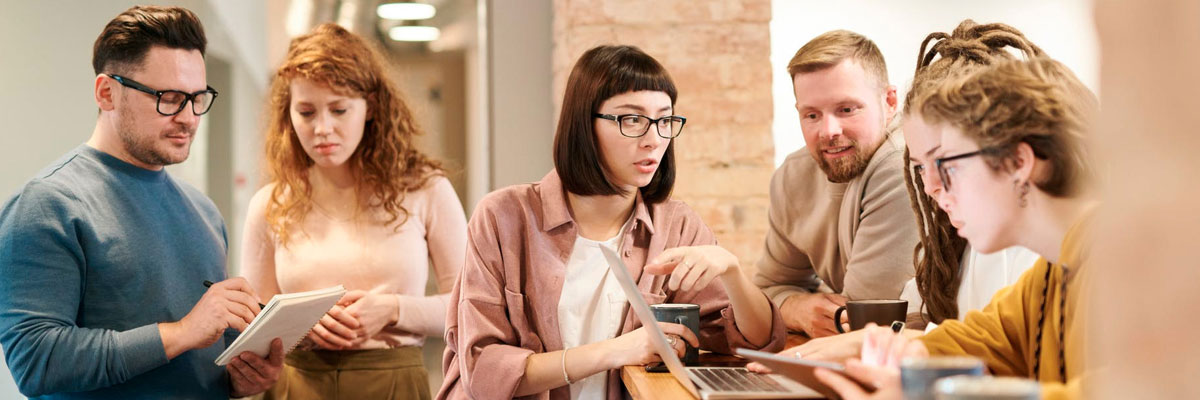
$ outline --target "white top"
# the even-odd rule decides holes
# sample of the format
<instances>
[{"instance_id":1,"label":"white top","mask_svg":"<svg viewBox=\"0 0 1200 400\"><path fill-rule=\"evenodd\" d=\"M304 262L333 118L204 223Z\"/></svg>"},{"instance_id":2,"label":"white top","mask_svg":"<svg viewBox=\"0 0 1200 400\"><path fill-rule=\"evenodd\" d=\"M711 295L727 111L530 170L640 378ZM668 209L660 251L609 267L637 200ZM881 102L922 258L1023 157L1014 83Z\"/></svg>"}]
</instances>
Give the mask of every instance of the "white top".
<instances>
[{"instance_id":1,"label":"white top","mask_svg":"<svg viewBox=\"0 0 1200 400\"><path fill-rule=\"evenodd\" d=\"M984 254L974 251L968 246L965 252L962 265L963 274L957 297L959 317L972 310L980 310L990 303L992 296L999 290L1016 282L1023 272L1033 266L1039 258L1037 254L1023 247L1015 246L990 254ZM909 301L909 314L918 312L922 304L915 279L910 279L906 284L900 298ZM937 326L930 323L926 328L927 332Z\"/></svg>"},{"instance_id":2,"label":"white top","mask_svg":"<svg viewBox=\"0 0 1200 400\"><path fill-rule=\"evenodd\" d=\"M601 242L578 237L566 266L565 278L558 308L559 327L564 349L569 349L615 337L619 330L627 298L601 251L601 245L616 249L619 235ZM583 379L571 377L576 382L570 385L571 399L602 399L607 397L606 373L598 373Z\"/></svg>"}]
</instances>

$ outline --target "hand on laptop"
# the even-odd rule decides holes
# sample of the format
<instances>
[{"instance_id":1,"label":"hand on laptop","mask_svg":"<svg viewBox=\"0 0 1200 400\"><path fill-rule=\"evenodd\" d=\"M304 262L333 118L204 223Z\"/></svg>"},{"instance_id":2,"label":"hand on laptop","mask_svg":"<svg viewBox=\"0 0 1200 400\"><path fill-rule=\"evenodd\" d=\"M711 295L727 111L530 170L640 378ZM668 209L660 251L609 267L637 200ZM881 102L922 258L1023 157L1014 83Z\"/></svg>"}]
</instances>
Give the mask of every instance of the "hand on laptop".
<instances>
[{"instance_id":1,"label":"hand on laptop","mask_svg":"<svg viewBox=\"0 0 1200 400\"><path fill-rule=\"evenodd\" d=\"M627 365L643 365L662 360L655 350L650 332L642 327L607 341L609 347L607 352L617 363L613 368ZM683 325L673 323L657 322L658 326L667 336L669 341L675 337L673 346L677 355L682 357L686 351L685 341L695 347L699 347L699 340L688 328Z\"/></svg>"}]
</instances>

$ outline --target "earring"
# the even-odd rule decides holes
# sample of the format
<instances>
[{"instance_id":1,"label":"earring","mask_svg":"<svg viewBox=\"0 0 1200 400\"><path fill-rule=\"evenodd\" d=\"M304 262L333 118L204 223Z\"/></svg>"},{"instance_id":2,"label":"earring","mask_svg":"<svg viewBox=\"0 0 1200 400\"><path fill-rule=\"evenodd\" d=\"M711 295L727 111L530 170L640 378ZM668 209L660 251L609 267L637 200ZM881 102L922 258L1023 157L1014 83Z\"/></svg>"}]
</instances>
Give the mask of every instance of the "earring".
<instances>
[{"instance_id":1,"label":"earring","mask_svg":"<svg viewBox=\"0 0 1200 400\"><path fill-rule=\"evenodd\" d=\"M1020 185L1021 187L1019 194L1019 206L1024 209L1028 204L1027 197L1030 187L1029 181L1027 181Z\"/></svg>"}]
</instances>

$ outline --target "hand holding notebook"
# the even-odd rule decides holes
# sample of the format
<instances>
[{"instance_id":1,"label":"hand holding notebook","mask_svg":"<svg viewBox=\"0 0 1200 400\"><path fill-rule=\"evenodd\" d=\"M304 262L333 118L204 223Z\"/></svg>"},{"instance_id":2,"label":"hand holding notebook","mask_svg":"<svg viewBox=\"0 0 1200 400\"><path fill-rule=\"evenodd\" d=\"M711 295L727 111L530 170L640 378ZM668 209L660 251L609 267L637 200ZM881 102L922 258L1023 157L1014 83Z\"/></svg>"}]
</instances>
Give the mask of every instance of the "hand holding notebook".
<instances>
[{"instance_id":1,"label":"hand holding notebook","mask_svg":"<svg viewBox=\"0 0 1200 400\"><path fill-rule=\"evenodd\" d=\"M216 360L217 365L224 365L243 352L250 351L264 358L268 355L271 341L277 337L282 340L286 352L290 352L307 334L326 312L333 307L346 291L342 285L312 291L277 295L272 298L250 324Z\"/></svg>"}]
</instances>

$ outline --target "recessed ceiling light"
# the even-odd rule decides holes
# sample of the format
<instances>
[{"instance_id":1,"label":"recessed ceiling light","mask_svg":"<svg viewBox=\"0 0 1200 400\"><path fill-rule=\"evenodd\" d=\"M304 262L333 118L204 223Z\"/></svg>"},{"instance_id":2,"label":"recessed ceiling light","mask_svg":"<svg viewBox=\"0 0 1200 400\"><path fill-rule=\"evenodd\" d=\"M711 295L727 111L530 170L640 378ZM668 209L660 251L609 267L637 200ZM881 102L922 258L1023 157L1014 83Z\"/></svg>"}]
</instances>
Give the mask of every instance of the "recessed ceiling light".
<instances>
[{"instance_id":1,"label":"recessed ceiling light","mask_svg":"<svg viewBox=\"0 0 1200 400\"><path fill-rule=\"evenodd\" d=\"M399 41L406 41L425 42L437 40L440 35L439 29L435 27L423 26L398 26L389 29L389 36L392 40Z\"/></svg>"},{"instance_id":2,"label":"recessed ceiling light","mask_svg":"<svg viewBox=\"0 0 1200 400\"><path fill-rule=\"evenodd\" d=\"M428 4L409 2L403 2L401 3L392 3L382 4L377 7L377 14L380 18L394 20L420 20L432 18L436 13L436 8Z\"/></svg>"}]
</instances>

